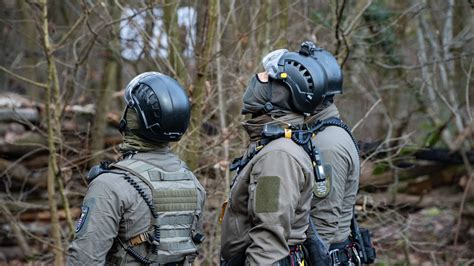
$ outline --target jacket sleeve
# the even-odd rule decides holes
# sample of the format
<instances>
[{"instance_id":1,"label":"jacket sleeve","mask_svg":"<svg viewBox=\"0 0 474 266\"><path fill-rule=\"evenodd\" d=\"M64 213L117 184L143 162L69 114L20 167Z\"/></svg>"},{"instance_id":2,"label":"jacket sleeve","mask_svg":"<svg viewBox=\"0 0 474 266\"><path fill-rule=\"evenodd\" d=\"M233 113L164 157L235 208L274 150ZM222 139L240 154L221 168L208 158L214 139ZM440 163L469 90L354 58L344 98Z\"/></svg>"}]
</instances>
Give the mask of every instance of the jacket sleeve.
<instances>
[{"instance_id":1,"label":"jacket sleeve","mask_svg":"<svg viewBox=\"0 0 474 266\"><path fill-rule=\"evenodd\" d=\"M249 232L249 237L251 242L246 251L246 264L255 265L269 265L274 263L287 256L289 252L287 241L300 197L300 187L304 185L305 178L301 167L295 159L286 152L282 151L272 151L265 155L257 161L252 169L249 187L249 204L248 208L252 226Z\"/></svg>"},{"instance_id":2,"label":"jacket sleeve","mask_svg":"<svg viewBox=\"0 0 474 266\"><path fill-rule=\"evenodd\" d=\"M83 202L81 217L76 226L76 236L68 249L67 265L104 265L106 256L112 246L114 239L118 234L120 220L125 208L123 199L121 199L120 187L112 180L118 177L111 174L103 174L91 182Z\"/></svg>"}]
</instances>

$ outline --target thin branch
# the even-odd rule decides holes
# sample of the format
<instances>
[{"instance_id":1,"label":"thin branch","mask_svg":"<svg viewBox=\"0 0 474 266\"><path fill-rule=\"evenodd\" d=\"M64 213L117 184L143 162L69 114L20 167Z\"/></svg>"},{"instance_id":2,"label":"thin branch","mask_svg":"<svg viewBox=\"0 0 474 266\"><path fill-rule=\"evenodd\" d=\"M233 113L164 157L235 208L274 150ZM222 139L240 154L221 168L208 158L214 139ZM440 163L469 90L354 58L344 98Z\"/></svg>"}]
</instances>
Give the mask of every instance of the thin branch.
<instances>
[{"instance_id":1,"label":"thin branch","mask_svg":"<svg viewBox=\"0 0 474 266\"><path fill-rule=\"evenodd\" d=\"M84 14L77 20L71 28L63 37L58 43L54 45L53 50L56 50L60 48L67 40L82 23L85 19L87 16L88 18L87 14Z\"/></svg>"},{"instance_id":2,"label":"thin branch","mask_svg":"<svg viewBox=\"0 0 474 266\"><path fill-rule=\"evenodd\" d=\"M334 53L336 57L338 56L340 47L341 45L341 39L340 34L343 34L342 29L341 31L340 26L342 22L342 17L347 1L345 0L343 0L341 7L339 7L339 3L340 2L336 1L336 11L335 9L336 16L335 35L337 42L336 46L335 53Z\"/></svg>"},{"instance_id":3,"label":"thin branch","mask_svg":"<svg viewBox=\"0 0 474 266\"><path fill-rule=\"evenodd\" d=\"M349 35L352 31L355 24L359 19L362 15L372 3L372 0L368 0L366 4L359 12L354 18L349 25L343 32L343 35Z\"/></svg>"},{"instance_id":4,"label":"thin branch","mask_svg":"<svg viewBox=\"0 0 474 266\"><path fill-rule=\"evenodd\" d=\"M35 86L45 89L48 87L47 84L38 82L32 80L17 74L0 65L0 70L1 70L14 77L20 80Z\"/></svg>"},{"instance_id":5,"label":"thin branch","mask_svg":"<svg viewBox=\"0 0 474 266\"><path fill-rule=\"evenodd\" d=\"M382 100L381 98L377 100L366 113L363 118L362 118L353 126L352 131L353 132L357 129L360 124L364 121L375 108Z\"/></svg>"},{"instance_id":6,"label":"thin branch","mask_svg":"<svg viewBox=\"0 0 474 266\"><path fill-rule=\"evenodd\" d=\"M471 122L473 121L473 117L472 112L470 106L469 94L470 88L470 83L472 71L474 60L471 60L470 66L469 69L467 76L466 83L465 96L466 100L467 112L470 123Z\"/></svg>"}]
</instances>

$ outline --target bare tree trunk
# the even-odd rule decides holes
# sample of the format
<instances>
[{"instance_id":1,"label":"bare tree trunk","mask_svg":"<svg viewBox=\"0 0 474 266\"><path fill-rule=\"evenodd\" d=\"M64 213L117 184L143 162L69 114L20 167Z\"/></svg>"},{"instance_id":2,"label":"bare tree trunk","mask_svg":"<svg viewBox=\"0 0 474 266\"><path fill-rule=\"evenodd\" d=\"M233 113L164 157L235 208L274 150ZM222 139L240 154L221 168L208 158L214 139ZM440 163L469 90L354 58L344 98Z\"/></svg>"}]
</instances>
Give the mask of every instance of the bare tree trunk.
<instances>
[{"instance_id":1,"label":"bare tree trunk","mask_svg":"<svg viewBox=\"0 0 474 266\"><path fill-rule=\"evenodd\" d=\"M273 50L273 48L271 40L271 33L272 27L271 29L271 24L270 20L272 16L272 2L269 0L265 0L264 6L266 7L265 10L265 46L263 50L264 53L266 53L272 50Z\"/></svg>"},{"instance_id":2,"label":"bare tree trunk","mask_svg":"<svg viewBox=\"0 0 474 266\"><path fill-rule=\"evenodd\" d=\"M93 165L98 163L101 159L100 153L104 148L104 142L105 132L107 125L107 114L114 90L114 89L118 87L117 80L117 75L118 63L114 58L112 49L108 49L107 53L108 55L105 64L102 82L101 86L97 88L98 99L96 105L96 112L91 133L91 142L90 146L92 154L91 163Z\"/></svg>"},{"instance_id":3,"label":"bare tree trunk","mask_svg":"<svg viewBox=\"0 0 474 266\"><path fill-rule=\"evenodd\" d=\"M287 48L288 46L288 38L287 34L289 23L289 1L287 0L279 0L279 5L281 13L282 14L278 16L279 32L282 32L282 35L278 36L278 38L276 42L276 48Z\"/></svg>"},{"instance_id":4,"label":"bare tree trunk","mask_svg":"<svg viewBox=\"0 0 474 266\"><path fill-rule=\"evenodd\" d=\"M111 39L109 46L105 51L106 55L104 65L104 71L101 86L97 88L97 93L96 112L91 133L91 142L90 146L92 154L91 164L98 164L102 157L100 153L104 148L104 141L107 124L107 112L108 112L114 90L119 86L117 79L118 67L118 62L116 53L121 48L115 35L118 35L118 23L112 30L111 35ZM110 15L112 20L120 18L120 10L113 1L108 1L108 7L110 11Z\"/></svg>"},{"instance_id":5,"label":"bare tree trunk","mask_svg":"<svg viewBox=\"0 0 474 266\"><path fill-rule=\"evenodd\" d=\"M34 65L35 65L37 61L35 57L36 45L36 35L34 23L30 21L31 14L31 10L27 4L22 0L18 0L17 3L18 8L21 9L21 13L24 20L22 23L22 34L24 35L25 45L24 50L25 48L25 62L27 67L24 71L24 76L30 78L28 79L36 80L36 73ZM38 93L37 88L26 86L28 93L32 100L41 101L41 98L37 99L42 95Z\"/></svg>"},{"instance_id":6,"label":"bare tree trunk","mask_svg":"<svg viewBox=\"0 0 474 266\"><path fill-rule=\"evenodd\" d=\"M428 52L425 43L424 36L425 28L425 24L423 14L420 14L417 21L418 24L416 29L418 38L418 44L420 48L420 55L421 72L423 80L426 82L426 89L428 93L429 103L427 113L433 122L436 127L440 126L443 122L438 118L441 113L441 109L437 101L436 95L434 89L433 78L429 71L427 64L428 60ZM448 131L444 130L441 134L443 141L449 146L451 145L452 141L451 142L452 136Z\"/></svg>"},{"instance_id":7,"label":"bare tree trunk","mask_svg":"<svg viewBox=\"0 0 474 266\"><path fill-rule=\"evenodd\" d=\"M200 138L205 96L205 83L208 77L207 70L211 57L213 49L213 45L215 42L217 18L217 4L218 0L209 0L207 7L207 13L201 33L202 34L201 39L200 46L197 52L197 59L198 63L197 70L197 75L194 83L194 87L192 93L192 114L189 135L188 151L186 154L187 161L192 170L198 166L198 160L201 144L201 138Z\"/></svg>"},{"instance_id":8,"label":"bare tree trunk","mask_svg":"<svg viewBox=\"0 0 474 266\"><path fill-rule=\"evenodd\" d=\"M223 75L222 70L222 54L219 54L216 59L216 64L218 95L219 117L221 132L224 137L223 148L223 160L228 163L229 159L229 141L227 137L228 133L227 125L226 120L226 114L225 97L223 89L222 78ZM221 46L222 28L221 30L222 18L220 2L218 0L217 7L217 17L218 15L217 24L217 28L216 49L217 53L221 53ZM225 183L225 196L227 196L229 190L230 182L229 178L230 176L229 168L226 166L224 175Z\"/></svg>"},{"instance_id":9,"label":"bare tree trunk","mask_svg":"<svg viewBox=\"0 0 474 266\"><path fill-rule=\"evenodd\" d=\"M181 39L180 29L178 23L178 19L177 10L179 6L179 1L175 0L164 0L163 11L163 20L165 28L167 34L168 46L168 58L171 66L176 74L176 78L182 83L180 84L186 84L186 75L184 70L185 68L182 57L182 52L184 49L185 40Z\"/></svg>"},{"instance_id":10,"label":"bare tree trunk","mask_svg":"<svg viewBox=\"0 0 474 266\"><path fill-rule=\"evenodd\" d=\"M59 105L59 84L56 67L53 55L52 56L53 48L49 40L48 11L47 0L41 0L40 3L42 12L41 16L42 20L43 46L48 65L48 79L46 91L46 107L48 131L48 140L49 156L47 182L48 199L51 215L51 234L55 246L54 250L55 256L55 265L63 265L63 251L57 207L56 192L56 179L59 175L59 170L56 149L56 142L60 141L61 137L59 120L61 107Z\"/></svg>"}]
</instances>

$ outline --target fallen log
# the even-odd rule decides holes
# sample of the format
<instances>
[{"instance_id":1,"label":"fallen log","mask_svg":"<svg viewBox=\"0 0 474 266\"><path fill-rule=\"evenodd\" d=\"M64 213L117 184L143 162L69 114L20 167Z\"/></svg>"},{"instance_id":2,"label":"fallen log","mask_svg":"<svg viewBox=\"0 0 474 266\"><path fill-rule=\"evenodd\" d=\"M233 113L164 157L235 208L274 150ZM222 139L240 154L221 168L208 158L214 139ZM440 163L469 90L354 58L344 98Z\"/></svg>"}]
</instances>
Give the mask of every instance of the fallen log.
<instances>
[{"instance_id":1,"label":"fallen log","mask_svg":"<svg viewBox=\"0 0 474 266\"><path fill-rule=\"evenodd\" d=\"M50 221L51 217L51 215L50 211L40 211L38 212L29 212L23 213L19 216L19 220L23 222L32 221ZM70 208L72 218L75 219L79 218L79 217L81 213L81 209L77 207L72 207L74 208ZM61 210L58 210L58 218L61 220L65 220L66 216L65 212L62 208Z\"/></svg>"},{"instance_id":2,"label":"fallen log","mask_svg":"<svg viewBox=\"0 0 474 266\"><path fill-rule=\"evenodd\" d=\"M49 208L46 200L36 200L35 203L29 202L17 201L13 201L0 199L0 205L4 205L5 206L13 213L23 212L26 211L36 211L49 210Z\"/></svg>"},{"instance_id":3,"label":"fallen log","mask_svg":"<svg viewBox=\"0 0 474 266\"><path fill-rule=\"evenodd\" d=\"M40 121L40 117L38 109L34 108L0 108L0 122L11 122L15 121L22 122L31 122L36 123Z\"/></svg>"},{"instance_id":4,"label":"fallen log","mask_svg":"<svg viewBox=\"0 0 474 266\"><path fill-rule=\"evenodd\" d=\"M4 265L20 265L20 263L21 262L17 261L18 264L10 264L12 261L13 260L21 258L23 258L23 253L20 247L16 246L10 246L6 247L4 246L0 246L0 261L7 262L9 263Z\"/></svg>"},{"instance_id":5,"label":"fallen log","mask_svg":"<svg viewBox=\"0 0 474 266\"><path fill-rule=\"evenodd\" d=\"M35 154L30 156L26 159L22 160L21 164L30 169L38 169L43 168L48 166L49 158L49 156L50 155L42 153L44 154Z\"/></svg>"},{"instance_id":6,"label":"fallen log","mask_svg":"<svg viewBox=\"0 0 474 266\"><path fill-rule=\"evenodd\" d=\"M404 193L400 193L396 194L395 201L393 201L393 195L389 193L382 193L362 194L358 196L357 205L370 206L373 208L390 208L394 207L401 208L405 207L416 208L438 207L443 208L457 206L462 202L462 193L456 188L449 188L446 187L435 189L424 195L412 195ZM466 201L470 201L474 200L474 194L472 193L467 195Z\"/></svg>"},{"instance_id":7,"label":"fallen log","mask_svg":"<svg viewBox=\"0 0 474 266\"><path fill-rule=\"evenodd\" d=\"M414 192L409 192L412 193L418 194L415 187L418 182L414 180L419 177L424 177L428 176L430 180L430 187L435 188L440 186L452 184L457 176L458 178L465 173L465 165L449 165L440 163L436 163L424 161L420 161L411 164L410 168L400 169L399 168L397 173L399 182L413 180L411 189ZM394 182L394 178L395 172L389 169L388 169L381 173L377 173L375 169L379 166L371 162L366 162L361 170L360 181L360 186L363 187L371 186L380 187L388 186Z\"/></svg>"},{"instance_id":8,"label":"fallen log","mask_svg":"<svg viewBox=\"0 0 474 266\"><path fill-rule=\"evenodd\" d=\"M424 160L433 161L445 164L464 164L461 154L458 152L453 152L447 149L420 149L413 154L417 160ZM474 163L474 151L466 151L466 155L470 163Z\"/></svg>"},{"instance_id":9,"label":"fallen log","mask_svg":"<svg viewBox=\"0 0 474 266\"><path fill-rule=\"evenodd\" d=\"M19 182L21 184L25 184L31 187L38 186L36 187L45 188L46 186L46 172L33 172L21 164L19 163L13 162L0 158L0 176L4 177L8 177L15 181Z\"/></svg>"},{"instance_id":10,"label":"fallen log","mask_svg":"<svg viewBox=\"0 0 474 266\"><path fill-rule=\"evenodd\" d=\"M26 154L32 152L43 152L47 151L47 139L39 133L33 132L26 132L26 133L16 137L12 142L6 142L5 139L0 139L0 154L11 157L18 157Z\"/></svg>"},{"instance_id":11,"label":"fallen log","mask_svg":"<svg viewBox=\"0 0 474 266\"><path fill-rule=\"evenodd\" d=\"M23 256L31 257L33 253L20 227L17 222L14 218L10 211L5 205L1 205L1 211L7 219L9 223L14 236L16 240L16 241L21 249L23 254Z\"/></svg>"}]
</instances>

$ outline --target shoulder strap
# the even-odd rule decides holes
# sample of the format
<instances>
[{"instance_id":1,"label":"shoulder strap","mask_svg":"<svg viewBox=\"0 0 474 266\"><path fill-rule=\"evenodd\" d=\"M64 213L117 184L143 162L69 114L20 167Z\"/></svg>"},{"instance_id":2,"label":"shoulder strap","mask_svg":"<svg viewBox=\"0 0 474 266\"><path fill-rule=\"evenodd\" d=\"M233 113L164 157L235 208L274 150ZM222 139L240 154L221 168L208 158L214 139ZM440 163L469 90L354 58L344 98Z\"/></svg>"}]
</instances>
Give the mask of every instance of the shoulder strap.
<instances>
[{"instance_id":1,"label":"shoulder strap","mask_svg":"<svg viewBox=\"0 0 474 266\"><path fill-rule=\"evenodd\" d=\"M341 128L347 132L351 138L356 148L358 154L360 154L358 142L353 135L348 125L343 122L340 118L336 117L332 117L327 119L322 120L318 120L318 121L309 126L308 132L316 134L322 131L329 126L336 126ZM256 146L249 151L246 155L239 157L235 158L230 165L230 171L238 170L237 171L238 174L254 156L267 144L274 139L262 139ZM300 143L294 138L290 138L298 144L303 146L308 154L309 152L305 145L306 141Z\"/></svg>"},{"instance_id":2,"label":"shoulder strap","mask_svg":"<svg viewBox=\"0 0 474 266\"><path fill-rule=\"evenodd\" d=\"M155 167L153 166L148 163L141 161L140 161L133 159L125 159L110 165L110 167L114 167L123 170L132 174L137 177L142 181L151 189L152 193L153 193L154 188L150 181L145 177L144 178L143 173Z\"/></svg>"},{"instance_id":3,"label":"shoulder strap","mask_svg":"<svg viewBox=\"0 0 474 266\"><path fill-rule=\"evenodd\" d=\"M160 227L157 223L158 217L153 201L154 188L149 179L144 176L144 173L157 167L144 161L132 159L125 159L110 165L111 168L117 168L125 171L135 176L145 183L150 189L153 198L149 198L135 181L129 175L125 174L124 179L137 191L149 208L153 217L152 220L151 225L153 229L150 236L152 246L150 258L142 256L135 251L132 246L126 247L118 236L117 238L122 248L139 262L145 265L149 265L156 260L160 243Z\"/></svg>"},{"instance_id":4,"label":"shoulder strap","mask_svg":"<svg viewBox=\"0 0 474 266\"><path fill-rule=\"evenodd\" d=\"M229 170L232 171L237 170L238 174L262 148L272 140L265 139L261 139L254 144L255 145L249 148L249 149L244 156L238 157L233 160L229 167Z\"/></svg>"},{"instance_id":5,"label":"shoulder strap","mask_svg":"<svg viewBox=\"0 0 474 266\"><path fill-rule=\"evenodd\" d=\"M159 166L141 159L130 158L115 163L111 165L111 166L128 172L139 178L149 186L153 191L153 187L150 181L169 181L190 180L192 179L192 175L190 171L184 168L174 172L169 172L162 170Z\"/></svg>"},{"instance_id":6,"label":"shoulder strap","mask_svg":"<svg viewBox=\"0 0 474 266\"><path fill-rule=\"evenodd\" d=\"M360 155L359 145L356 139L352 133L350 127L339 118L337 117L332 117L327 119L321 120L319 120L311 126L311 132L312 130L314 134L316 134L324 130L326 127L331 126L336 126L341 128L347 132L351 138L356 148L358 154Z\"/></svg>"}]
</instances>

